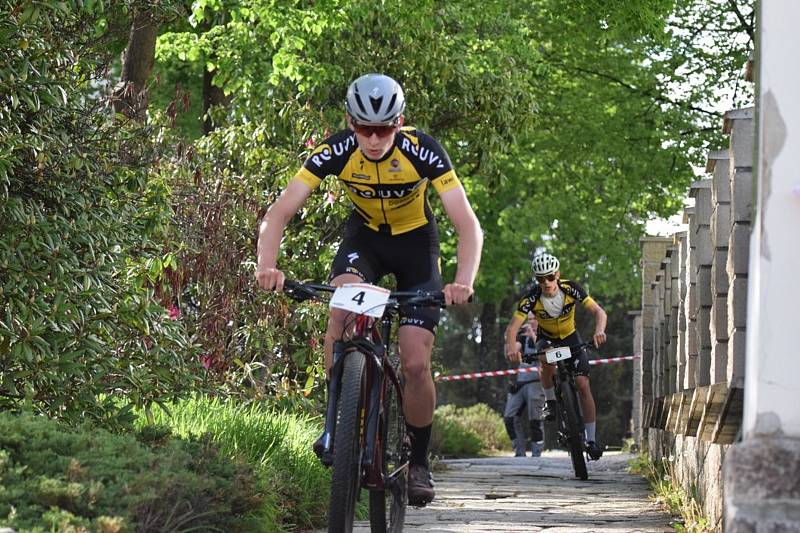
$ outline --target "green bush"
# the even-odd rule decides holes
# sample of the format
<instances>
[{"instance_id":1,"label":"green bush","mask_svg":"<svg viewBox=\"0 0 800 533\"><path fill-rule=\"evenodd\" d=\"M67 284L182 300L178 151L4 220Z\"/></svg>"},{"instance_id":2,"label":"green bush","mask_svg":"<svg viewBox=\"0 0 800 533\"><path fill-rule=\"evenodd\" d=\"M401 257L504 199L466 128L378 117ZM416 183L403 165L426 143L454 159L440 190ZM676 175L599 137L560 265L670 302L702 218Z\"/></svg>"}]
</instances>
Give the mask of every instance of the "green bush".
<instances>
[{"instance_id":1,"label":"green bush","mask_svg":"<svg viewBox=\"0 0 800 533\"><path fill-rule=\"evenodd\" d=\"M452 404L438 407L434 414L434 420L431 443L431 454L441 456L473 456L507 448L507 438L502 419L498 414L485 404L477 404L467 408L459 408Z\"/></svg>"},{"instance_id":2,"label":"green bush","mask_svg":"<svg viewBox=\"0 0 800 533\"><path fill-rule=\"evenodd\" d=\"M165 431L151 430L136 437L117 435L98 428L73 429L43 417L0 413L0 526L12 527L20 533L54 531L144 532L201 530L206 531L265 531L267 522L262 513L265 490L257 481L248 465L222 456L215 445L206 437L183 440L170 437Z\"/></svg>"},{"instance_id":3,"label":"green bush","mask_svg":"<svg viewBox=\"0 0 800 533\"><path fill-rule=\"evenodd\" d=\"M494 410L486 404L480 403L460 410L460 418L462 424L476 433L480 437L481 441L482 450L487 451L506 450L510 448L510 443L502 417Z\"/></svg>"},{"instance_id":4,"label":"green bush","mask_svg":"<svg viewBox=\"0 0 800 533\"><path fill-rule=\"evenodd\" d=\"M155 132L143 125L113 119L102 102L105 69L112 58L109 16L123 16L121 4L104 8L102 2L1 2L0 13L0 236L0 410L18 410L29 404L38 412L78 424L88 418L114 425L127 422L126 408L175 399L199 386L199 363L182 321L168 319L167 310L157 298L156 288L175 266L174 256L162 242L171 214L168 186L148 169L160 156L150 139Z\"/></svg>"}]
</instances>

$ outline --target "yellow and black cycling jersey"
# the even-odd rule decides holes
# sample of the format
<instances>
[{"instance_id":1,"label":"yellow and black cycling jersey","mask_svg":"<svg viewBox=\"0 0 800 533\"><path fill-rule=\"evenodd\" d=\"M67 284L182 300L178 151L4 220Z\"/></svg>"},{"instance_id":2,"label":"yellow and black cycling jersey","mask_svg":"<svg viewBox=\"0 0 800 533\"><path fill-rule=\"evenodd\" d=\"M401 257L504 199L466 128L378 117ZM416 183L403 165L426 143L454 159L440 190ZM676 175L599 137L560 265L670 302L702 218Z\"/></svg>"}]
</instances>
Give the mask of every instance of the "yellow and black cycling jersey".
<instances>
[{"instance_id":1,"label":"yellow and black cycling jersey","mask_svg":"<svg viewBox=\"0 0 800 533\"><path fill-rule=\"evenodd\" d=\"M371 161L358 148L354 132L348 129L335 133L315 148L295 177L313 189L319 186L321 180L330 175L336 176L343 184L358 214L369 228L397 235L423 226L433 218L426 195L429 182L440 194L460 185L448 155L438 142L430 136L412 127L403 127L395 136L394 145L381 160Z\"/></svg>"},{"instance_id":2,"label":"yellow and black cycling jersey","mask_svg":"<svg viewBox=\"0 0 800 533\"><path fill-rule=\"evenodd\" d=\"M538 333L550 339L564 339L576 331L575 312L577 303L582 303L585 308L590 307L595 302L577 282L561 279L558 283L558 288L564 295L564 301L561 313L557 316L551 316L546 310L541 298L542 294L541 286L537 285L520 300L513 316L527 320L529 313L533 313L538 322Z\"/></svg>"}]
</instances>

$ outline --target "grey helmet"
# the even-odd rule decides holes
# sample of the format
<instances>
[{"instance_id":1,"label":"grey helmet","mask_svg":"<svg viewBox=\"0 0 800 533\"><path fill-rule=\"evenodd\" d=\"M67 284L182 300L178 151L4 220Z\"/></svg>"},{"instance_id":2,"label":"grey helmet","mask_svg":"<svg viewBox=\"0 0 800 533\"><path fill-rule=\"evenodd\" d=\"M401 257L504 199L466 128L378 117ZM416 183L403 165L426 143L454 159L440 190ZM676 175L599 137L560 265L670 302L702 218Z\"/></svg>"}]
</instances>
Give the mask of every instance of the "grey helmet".
<instances>
[{"instance_id":1,"label":"grey helmet","mask_svg":"<svg viewBox=\"0 0 800 533\"><path fill-rule=\"evenodd\" d=\"M353 81L348 88L346 98L346 109L349 115L359 124L376 125L391 125L396 124L405 107L405 100L402 87L393 79L383 74L366 74Z\"/></svg>"},{"instance_id":2,"label":"grey helmet","mask_svg":"<svg viewBox=\"0 0 800 533\"><path fill-rule=\"evenodd\" d=\"M547 253L541 253L533 258L531 265L535 276L544 276L555 273L559 270L560 264L558 259L552 255Z\"/></svg>"}]
</instances>

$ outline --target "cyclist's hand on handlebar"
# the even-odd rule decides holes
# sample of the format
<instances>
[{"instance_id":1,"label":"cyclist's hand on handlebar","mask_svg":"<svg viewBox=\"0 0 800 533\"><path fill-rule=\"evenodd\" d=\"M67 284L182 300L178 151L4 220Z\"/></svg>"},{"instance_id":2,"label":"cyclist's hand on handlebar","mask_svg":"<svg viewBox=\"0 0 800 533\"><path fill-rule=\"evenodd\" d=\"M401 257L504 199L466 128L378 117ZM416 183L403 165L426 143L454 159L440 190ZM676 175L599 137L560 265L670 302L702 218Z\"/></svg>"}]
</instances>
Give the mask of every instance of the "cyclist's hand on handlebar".
<instances>
[{"instance_id":1,"label":"cyclist's hand on handlebar","mask_svg":"<svg viewBox=\"0 0 800 533\"><path fill-rule=\"evenodd\" d=\"M262 289L270 291L282 291L285 279L285 276L282 271L276 268L267 268L257 267L255 274L256 279L258 284Z\"/></svg>"},{"instance_id":2,"label":"cyclist's hand on handlebar","mask_svg":"<svg viewBox=\"0 0 800 533\"><path fill-rule=\"evenodd\" d=\"M506 358L510 363L515 364L520 364L522 359L522 355L520 351L516 342L512 344L506 344Z\"/></svg>"},{"instance_id":3,"label":"cyclist's hand on handlebar","mask_svg":"<svg viewBox=\"0 0 800 533\"><path fill-rule=\"evenodd\" d=\"M607 338L605 332L597 332L593 337L593 342L595 347L599 347L601 345L606 342Z\"/></svg>"},{"instance_id":4,"label":"cyclist's hand on handlebar","mask_svg":"<svg viewBox=\"0 0 800 533\"><path fill-rule=\"evenodd\" d=\"M455 305L468 303L474 292L473 287L456 283L446 284L443 290L446 305Z\"/></svg>"}]
</instances>

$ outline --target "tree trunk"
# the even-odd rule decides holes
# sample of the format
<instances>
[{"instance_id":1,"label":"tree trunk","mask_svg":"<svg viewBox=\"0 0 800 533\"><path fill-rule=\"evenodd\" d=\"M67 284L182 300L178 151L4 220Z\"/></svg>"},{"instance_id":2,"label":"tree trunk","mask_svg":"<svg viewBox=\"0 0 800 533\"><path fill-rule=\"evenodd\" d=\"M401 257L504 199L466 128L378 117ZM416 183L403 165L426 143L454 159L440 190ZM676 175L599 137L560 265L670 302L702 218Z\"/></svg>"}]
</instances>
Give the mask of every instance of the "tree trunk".
<instances>
[{"instance_id":1,"label":"tree trunk","mask_svg":"<svg viewBox=\"0 0 800 533\"><path fill-rule=\"evenodd\" d=\"M203 131L204 135L207 135L216 128L211 116L211 109L216 106L227 106L229 102L223 91L220 87L213 85L213 79L215 71L204 68L203 85L203 108L204 114Z\"/></svg>"},{"instance_id":2,"label":"tree trunk","mask_svg":"<svg viewBox=\"0 0 800 533\"><path fill-rule=\"evenodd\" d=\"M134 13L128 47L125 53L121 80L114 89L113 104L115 112L123 114L129 118L143 121L148 104L145 85L150 75L154 63L155 49L158 26L157 22L152 11L147 9L137 9Z\"/></svg>"}]
</instances>

